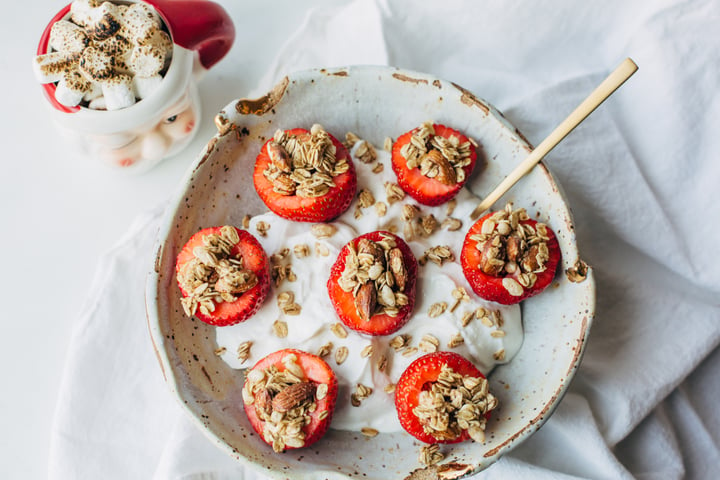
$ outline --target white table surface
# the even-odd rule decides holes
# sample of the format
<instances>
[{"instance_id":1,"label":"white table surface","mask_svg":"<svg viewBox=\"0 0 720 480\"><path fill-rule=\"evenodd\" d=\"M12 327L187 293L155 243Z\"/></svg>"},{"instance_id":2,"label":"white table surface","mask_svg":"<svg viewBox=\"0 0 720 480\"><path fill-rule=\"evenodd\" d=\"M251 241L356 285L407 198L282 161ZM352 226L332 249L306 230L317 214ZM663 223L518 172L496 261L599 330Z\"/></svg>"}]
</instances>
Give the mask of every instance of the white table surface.
<instances>
[{"instance_id":1,"label":"white table surface","mask_svg":"<svg viewBox=\"0 0 720 480\"><path fill-rule=\"evenodd\" d=\"M208 73L199 86L203 110L199 131L189 148L141 176L129 176L96 164L67 149L47 117L43 96L30 68L39 36L50 18L67 3L57 0L38 0L1 19L0 92L6 92L0 127L0 138L5 147L0 184L0 251L4 252L4 272L0 285L5 330L0 337L0 367L3 386L0 398L0 428L4 438L0 453L0 477L6 479L46 478L50 431L71 329L91 285L98 260L124 233L138 214L165 201L178 185L185 172L214 131L213 115L233 99L248 95L258 84L285 38L284 34L310 7L331 3L327 1L301 2L275 0L271 12L263 0L219 0L236 23L236 41L230 53Z\"/></svg>"},{"instance_id":2,"label":"white table surface","mask_svg":"<svg viewBox=\"0 0 720 480\"><path fill-rule=\"evenodd\" d=\"M332 0L215 0L226 8L236 24L237 35L233 50L201 81L202 118L198 134L188 149L141 176L126 176L77 155L65 145L48 118L45 101L30 68L37 41L48 20L70 0L39 0L16 5L0 22L0 90L6 97L0 121L0 139L5 148L0 176L0 244L4 274L0 284L4 329L0 337L0 373L3 387L0 396L0 479L46 479L51 429L72 332L92 285L99 260L127 231L139 214L164 203L172 194L207 140L214 134L213 115L233 99L253 95L271 85L260 85L278 50L310 10L337 4ZM645 58L645 85L655 86L654 92L675 94L672 113L645 123L649 136L673 130L670 126L684 127L697 111L717 112L715 104L695 105L717 92L716 71L704 65L717 63L717 43L708 42L709 36L696 40L693 34L707 11L710 24L717 16L712 1L610 2L615 13L595 22L585 16L597 11L591 2L574 23L569 21L564 9L548 8L549 25L537 24L546 35L559 28L579 31L592 25L586 36L609 50L624 50L615 44L627 40L641 60ZM720 418L708 392L717 390L717 370L718 350L675 391L649 392L657 397L671 395L614 453L635 472L654 467L660 459L643 456L635 443L663 445L656 426L667 420L680 440L682 457L675 460L689 468L688 478L718 478L712 458L719 458L717 434ZM596 64L606 52L573 49L573 42L555 42L552 49L539 45L545 55L514 49L494 60L500 71L526 70L535 73L518 83L507 83L504 76L485 78L486 85L501 84L508 88L488 92L490 101L503 110L510 96L515 103L524 95L531 99L549 78L556 84L604 68ZM421 48L433 49L418 35L415 43L391 52L418 70L441 74L432 68L439 63ZM635 129L629 143L642 147L633 152L641 166L655 155L654 144L668 145L669 141L645 142ZM574 409L585 411L582 395L566 403L566 417L554 415L556 428L543 431L544 439L562 430ZM627 33L614 35L613 25L601 22L623 18L628 29L637 18L644 43ZM678 417L677 412L707 412L699 416L710 434L702 437L692 421L673 423ZM681 58L687 44L695 46L680 69L665 71L657 60ZM630 108L615 112L631 126L645 119L649 112ZM587 360L605 360L598 352L604 344L594 343L595 356L586 354L587 380L597 379L598 366ZM700 155L701 165L712 174L699 184L715 192L717 171L709 168L707 158ZM645 183L669 189L673 182L661 182L654 165L646 171ZM526 121L521 130L547 131L533 124L534 117L523 118L523 110L513 102L517 118ZM693 88L682 88L686 70L702 72ZM717 145L716 136L696 131L704 146ZM643 233L632 229L618 232L630 244ZM501 36L513 18L494 18ZM525 451L515 462L537 463L532 452ZM395 37L408 32L387 31L389 43L406 46ZM666 23L671 15L694 19L695 23ZM683 195L700 198L702 188L694 185ZM600 341L611 337L598 326L596 336ZM665 28L655 32L653 20L660 17ZM461 58L455 58L454 71L463 73ZM697 301L713 305L712 315L717 315L717 300ZM679 35L680 43L665 42L665 36ZM413 25L413 18L403 11L400 20ZM636 89L635 93L647 106L653 104ZM668 214L675 214L673 207L686 204L679 201L668 206ZM605 319L616 311L606 302ZM535 9L548 5L556 7L564 2L543 2ZM702 40L711 44L707 52L698 47ZM667 198L665 189L649 193ZM715 119L701 118L708 129ZM494 53L492 42L487 42L487 55ZM716 202L707 218L716 218ZM400 3L377 0L380 6ZM505 13L504 2L494 13ZM590 412L602 419L606 412ZM717 231L700 224L699 230ZM514 4L516 14L526 10ZM356 40L361 43L367 38L360 34ZM533 24L532 16L520 20ZM696 409L687 409L691 398ZM335 58L345 60L344 50ZM573 172L566 163L563 173ZM667 56L662 45L672 51Z\"/></svg>"}]
</instances>

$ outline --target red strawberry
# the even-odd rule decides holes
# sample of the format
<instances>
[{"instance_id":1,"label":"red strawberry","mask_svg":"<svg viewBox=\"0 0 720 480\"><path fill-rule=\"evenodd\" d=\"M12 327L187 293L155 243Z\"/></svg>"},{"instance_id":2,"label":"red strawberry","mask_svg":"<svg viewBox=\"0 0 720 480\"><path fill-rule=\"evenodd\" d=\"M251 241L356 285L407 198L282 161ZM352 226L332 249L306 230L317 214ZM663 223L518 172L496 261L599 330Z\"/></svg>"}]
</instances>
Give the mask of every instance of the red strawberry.
<instances>
[{"instance_id":1,"label":"red strawberry","mask_svg":"<svg viewBox=\"0 0 720 480\"><path fill-rule=\"evenodd\" d=\"M334 184L325 195L317 197L306 197L297 195L293 193L285 195L278 192L264 173L273 162L271 152L275 159L277 144L272 139L264 144L256 160L253 176L254 186L261 199L270 210L282 217L293 221L314 222L322 222L331 220L343 213L349 206L355 195L357 187L357 177L351 158L346 148L332 135L328 134L336 150L335 157L337 161L343 160L347 162L348 168L345 172L333 177ZM311 133L306 130L297 128L285 131L288 136L294 136L301 141L308 138ZM291 182L289 191L295 192L295 185ZM286 180L290 178L283 176Z\"/></svg>"},{"instance_id":2,"label":"red strawberry","mask_svg":"<svg viewBox=\"0 0 720 480\"><path fill-rule=\"evenodd\" d=\"M337 398L338 386L336 375L328 364L318 356L295 349L285 349L270 354L259 361L246 375L246 380L243 390L244 408L251 424L260 437L278 451L306 447L316 442L325 434L331 422ZM265 434L265 429L272 420L271 416L274 411L284 413L282 420L292 420L299 409L304 409L303 404L316 403L316 409L307 409L299 413L300 417L304 414L309 416L310 421L302 426L303 438L294 443L283 438L272 438L271 433ZM289 389L283 388L278 391L266 388L267 371L271 368L276 369L275 378L282 377L282 373L278 375L276 371L285 372L288 368L289 358L302 371L302 375L293 374L301 378L302 382L290 384ZM323 392L324 387L318 388L322 384L327 385L327 390ZM284 388L288 384L278 383Z\"/></svg>"},{"instance_id":3,"label":"red strawberry","mask_svg":"<svg viewBox=\"0 0 720 480\"><path fill-rule=\"evenodd\" d=\"M500 235L497 230L497 216L494 220L492 211L480 219L469 229L464 241L461 254L461 263L464 274L475 293L485 299L507 305L514 304L539 293L549 286L554 277L561 258L561 252L556 236L550 228L546 227L547 240L543 241L547 250L543 268L538 266L537 251L539 245L529 245L533 242L525 242L524 248L518 247L519 241L515 233ZM490 252L492 240L489 240L478 248L478 238L482 237L483 224L488 220L496 225L490 236L499 236L496 254ZM538 222L528 218L517 223L537 229ZM524 287L521 275L535 276L534 282ZM495 269L489 264L488 258L499 256L500 261ZM507 283L511 283L511 289L505 287ZM513 286L516 294L510 292Z\"/></svg>"},{"instance_id":4,"label":"red strawberry","mask_svg":"<svg viewBox=\"0 0 720 480\"><path fill-rule=\"evenodd\" d=\"M392 167L397 177L399 186L409 195L422 204L432 206L440 205L454 197L464 185L475 167L477 155L474 146L470 143L469 158L469 163L461 168L465 172L459 177L454 169L441 169L442 173L432 178L425 176L418 166L408 168L408 161L401 151L405 145L409 144L413 135L424 127L418 127L400 136L392 146ZM447 138L456 137L461 145L469 141L468 137L453 129L439 124L433 124L434 136ZM429 156L440 156L435 158L440 162L444 162L445 167L452 165L440 155L440 151L434 148L430 148L431 135L426 143Z\"/></svg>"},{"instance_id":5,"label":"red strawberry","mask_svg":"<svg viewBox=\"0 0 720 480\"><path fill-rule=\"evenodd\" d=\"M228 227L235 231L239 239L231 248L230 255L234 258L241 258L243 273L251 272L257 281L252 287L241 293L234 294L237 300L231 301L213 302L215 310L205 313L199 308L194 312L195 316L207 324L218 326L226 326L235 324L250 318L260 307L269 292L270 280L270 273L269 260L261 245L253 235L246 231L232 227ZM211 235L221 235L223 227L211 227L199 231L190 238L177 257L176 266L176 271L178 275L178 282L183 297L189 297L193 291L180 279L187 273L186 269L199 261L194 252L196 248L204 246L204 237ZM218 278L217 269L208 280L215 288L223 289L217 285L222 283Z\"/></svg>"},{"instance_id":6,"label":"red strawberry","mask_svg":"<svg viewBox=\"0 0 720 480\"><path fill-rule=\"evenodd\" d=\"M429 423L423 419L414 411L420 403L421 391L432 391L444 367L448 367L457 374L476 379L485 379L484 375L468 360L455 352L436 352L421 356L411 363L403 373L396 385L395 396L395 404L398 417L402 427L409 433L420 441L427 443L456 443L470 439L471 435L468 430L460 427L455 416L456 408L449 407L445 412L449 418L449 428L444 431L435 431L423 425ZM484 422L489 418L490 412L498 403L492 394L487 393L484 400L487 406L484 413L480 412L481 418L475 419L479 422L483 423L482 430L484 430ZM475 381L476 387L471 393L482 389L481 382ZM464 388L469 384L460 380L458 384L453 386ZM446 394L445 399L451 403L450 396ZM473 434L473 438L481 437L485 434L477 435Z\"/></svg>"},{"instance_id":7,"label":"red strawberry","mask_svg":"<svg viewBox=\"0 0 720 480\"><path fill-rule=\"evenodd\" d=\"M341 321L351 329L371 335L388 335L400 329L409 319L414 307L418 265L417 261L407 243L399 237L389 232L375 231L357 237L342 248L331 270L327 286L331 301ZM341 279L347 263L351 245L355 252L360 252L364 241L379 242L384 238L389 238L395 241L396 249L384 252L382 256L386 272L391 271L394 285L393 292L399 292L401 285L406 301L399 301L397 315L393 316L383 312L371 314L367 312L376 311L380 306L380 292L377 287L378 281L366 281L356 297L352 291L345 291L341 286ZM393 264L400 259L404 266L404 274L393 270ZM364 306L370 304L364 316L357 302L365 302ZM375 244L378 249L383 249Z\"/></svg>"}]
</instances>

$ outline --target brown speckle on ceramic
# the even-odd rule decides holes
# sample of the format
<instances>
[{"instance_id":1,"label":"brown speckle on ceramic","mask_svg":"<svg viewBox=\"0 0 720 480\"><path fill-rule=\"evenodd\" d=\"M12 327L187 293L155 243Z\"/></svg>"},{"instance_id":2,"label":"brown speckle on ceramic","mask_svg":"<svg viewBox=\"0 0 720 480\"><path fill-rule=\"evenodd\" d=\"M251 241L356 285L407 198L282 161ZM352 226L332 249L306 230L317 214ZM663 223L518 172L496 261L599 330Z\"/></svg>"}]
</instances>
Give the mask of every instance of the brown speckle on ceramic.
<instances>
[{"instance_id":1,"label":"brown speckle on ceramic","mask_svg":"<svg viewBox=\"0 0 720 480\"><path fill-rule=\"evenodd\" d=\"M582 282L586 280L589 266L585 262L580 259L577 259L573 266L565 270L565 274L570 281L576 283Z\"/></svg>"},{"instance_id":2,"label":"brown speckle on ceramic","mask_svg":"<svg viewBox=\"0 0 720 480\"><path fill-rule=\"evenodd\" d=\"M335 76L339 76L343 77L348 75L348 72L345 70L338 70L330 71L326 69L321 69L320 72L327 75Z\"/></svg>"},{"instance_id":3,"label":"brown speckle on ceramic","mask_svg":"<svg viewBox=\"0 0 720 480\"><path fill-rule=\"evenodd\" d=\"M399 73L393 73L392 77L403 82L418 84L428 84L428 80L424 78L418 78L411 76L407 74Z\"/></svg>"},{"instance_id":4,"label":"brown speckle on ceramic","mask_svg":"<svg viewBox=\"0 0 720 480\"><path fill-rule=\"evenodd\" d=\"M261 116L271 110L282 98L289 83L289 77L284 77L272 90L265 95L257 99L240 99L235 104L235 111L241 115L251 115Z\"/></svg>"},{"instance_id":5,"label":"brown speckle on ceramic","mask_svg":"<svg viewBox=\"0 0 720 480\"><path fill-rule=\"evenodd\" d=\"M180 306L180 293L174 277L175 259L186 239L203 227L228 224L241 225L244 217L268 211L254 192L251 171L261 146L279 128L304 127L319 123L339 138L351 130L376 145L382 145L386 136L394 137L427 119L453 126L479 142L486 166L472 175L466 187L482 198L527 155L530 146L496 109L463 88L428 75L385 67L348 67L343 69L306 71L289 75L266 95L256 100L234 100L217 116L218 132L199 156L183 188L166 212L158 237L159 247L155 268L151 265L146 294L149 328L167 383L190 417L211 440L238 461L270 477L311 480L361 478L372 479L440 479L441 468L451 462L472 467L466 476L486 468L537 430L554 411L580 363L595 308L595 287L592 268L588 267L584 281L575 284L564 274L579 258L570 211L553 176L542 162L496 204L499 209L508 201L527 209L528 214L554 228L564 258L552 288L522 303L525 338L518 354L509 362L496 368L489 377L490 385L501 405L488 422L486 443L466 442L442 447L447 460L427 469L418 463L419 442L405 432L381 433L370 440L358 433L331 429L312 449L292 454L276 454L254 433L243 410L241 396L244 372L232 369L216 355L215 328L185 317Z\"/></svg>"},{"instance_id":6,"label":"brown speckle on ceramic","mask_svg":"<svg viewBox=\"0 0 720 480\"><path fill-rule=\"evenodd\" d=\"M460 102L468 106L480 108L485 114L490 114L490 107L483 101L477 98L475 95L464 88L454 83L451 84L461 92Z\"/></svg>"}]
</instances>

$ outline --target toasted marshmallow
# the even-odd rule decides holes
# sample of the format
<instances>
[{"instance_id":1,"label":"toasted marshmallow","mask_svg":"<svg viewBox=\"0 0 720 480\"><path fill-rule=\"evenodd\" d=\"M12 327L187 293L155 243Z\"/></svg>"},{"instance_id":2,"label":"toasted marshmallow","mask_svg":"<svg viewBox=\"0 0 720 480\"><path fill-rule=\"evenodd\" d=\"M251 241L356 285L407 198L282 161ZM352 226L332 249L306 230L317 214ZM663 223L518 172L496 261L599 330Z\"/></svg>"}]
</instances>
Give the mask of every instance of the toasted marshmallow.
<instances>
[{"instance_id":1,"label":"toasted marshmallow","mask_svg":"<svg viewBox=\"0 0 720 480\"><path fill-rule=\"evenodd\" d=\"M161 75L157 74L152 76L146 77L135 76L133 79L133 86L136 97L139 99L147 98L149 96L159 87L163 79Z\"/></svg>"},{"instance_id":2,"label":"toasted marshmallow","mask_svg":"<svg viewBox=\"0 0 720 480\"><path fill-rule=\"evenodd\" d=\"M116 73L131 73L128 63L133 50L133 44L120 34L117 34L105 40L93 42L94 46L101 50L104 53L113 57L114 61L114 69Z\"/></svg>"},{"instance_id":3,"label":"toasted marshmallow","mask_svg":"<svg viewBox=\"0 0 720 480\"><path fill-rule=\"evenodd\" d=\"M90 46L85 49L80 59L79 66L81 72L85 75L87 79L94 81L103 81L111 78L114 74L114 57L102 51L96 47Z\"/></svg>"},{"instance_id":4,"label":"toasted marshmallow","mask_svg":"<svg viewBox=\"0 0 720 480\"><path fill-rule=\"evenodd\" d=\"M173 46L172 40L169 34L160 28L156 28L151 30L147 36L137 41L137 45L149 45L156 46L165 50L171 50Z\"/></svg>"},{"instance_id":5,"label":"toasted marshmallow","mask_svg":"<svg viewBox=\"0 0 720 480\"><path fill-rule=\"evenodd\" d=\"M87 102L91 102L97 98L101 98L103 94L101 85L97 82L90 82L90 89L85 93L83 97L83 101Z\"/></svg>"},{"instance_id":6,"label":"toasted marshmallow","mask_svg":"<svg viewBox=\"0 0 720 480\"><path fill-rule=\"evenodd\" d=\"M51 83L59 81L65 74L73 69L72 65L74 61L73 57L64 53L56 52L52 52L36 56L33 60L33 70L37 79L41 83Z\"/></svg>"},{"instance_id":7,"label":"toasted marshmallow","mask_svg":"<svg viewBox=\"0 0 720 480\"><path fill-rule=\"evenodd\" d=\"M152 35L153 31L161 28L162 24L159 17L155 11L145 4L132 4L126 11L123 17L123 28L122 33L136 43L140 43L148 37Z\"/></svg>"},{"instance_id":8,"label":"toasted marshmallow","mask_svg":"<svg viewBox=\"0 0 720 480\"><path fill-rule=\"evenodd\" d=\"M107 110L106 100L105 99L102 95L96 98L95 98L89 102L88 107L89 109L96 110Z\"/></svg>"},{"instance_id":9,"label":"toasted marshmallow","mask_svg":"<svg viewBox=\"0 0 720 480\"><path fill-rule=\"evenodd\" d=\"M89 38L83 28L67 20L60 20L52 25L49 40L49 46L56 51L75 56L79 56L89 43Z\"/></svg>"},{"instance_id":10,"label":"toasted marshmallow","mask_svg":"<svg viewBox=\"0 0 720 480\"><path fill-rule=\"evenodd\" d=\"M158 12L154 8L147 4L143 3L136 3L128 6L124 14L126 17L131 16L144 16L150 19L157 27L161 26L163 22Z\"/></svg>"},{"instance_id":11,"label":"toasted marshmallow","mask_svg":"<svg viewBox=\"0 0 720 480\"><path fill-rule=\"evenodd\" d=\"M127 62L133 49L133 45L130 41L120 34L117 34L102 41L94 41L93 45L105 53L116 58L120 58Z\"/></svg>"},{"instance_id":12,"label":"toasted marshmallow","mask_svg":"<svg viewBox=\"0 0 720 480\"><path fill-rule=\"evenodd\" d=\"M78 70L74 70L65 74L59 81L56 88L55 95L56 100L62 105L70 107L78 105L82 101L85 94L91 90L91 84Z\"/></svg>"},{"instance_id":13,"label":"toasted marshmallow","mask_svg":"<svg viewBox=\"0 0 720 480\"><path fill-rule=\"evenodd\" d=\"M160 73L164 66L165 58L165 50L160 47L150 45L136 46L132 52L128 65L134 74L141 77L150 77Z\"/></svg>"},{"instance_id":14,"label":"toasted marshmallow","mask_svg":"<svg viewBox=\"0 0 720 480\"><path fill-rule=\"evenodd\" d=\"M172 40L169 34L160 28L157 28L152 31L149 36L141 40L138 44L144 46L153 46L161 49L165 52L164 61L164 68L168 67L172 58L173 44Z\"/></svg>"},{"instance_id":15,"label":"toasted marshmallow","mask_svg":"<svg viewBox=\"0 0 720 480\"><path fill-rule=\"evenodd\" d=\"M81 26L87 26L91 20L91 13L95 8L99 7L103 0L74 0L71 4L71 10L70 8L72 22Z\"/></svg>"},{"instance_id":16,"label":"toasted marshmallow","mask_svg":"<svg viewBox=\"0 0 720 480\"><path fill-rule=\"evenodd\" d=\"M104 2L98 7L90 11L90 23L86 25L88 33L93 40L102 41L114 35L120 30L122 17L117 5L109 2Z\"/></svg>"},{"instance_id":17,"label":"toasted marshmallow","mask_svg":"<svg viewBox=\"0 0 720 480\"><path fill-rule=\"evenodd\" d=\"M136 102L133 86L132 78L128 75L120 74L112 77L102 82L101 83L104 98L106 105L108 111L116 110L128 107L132 105Z\"/></svg>"}]
</instances>

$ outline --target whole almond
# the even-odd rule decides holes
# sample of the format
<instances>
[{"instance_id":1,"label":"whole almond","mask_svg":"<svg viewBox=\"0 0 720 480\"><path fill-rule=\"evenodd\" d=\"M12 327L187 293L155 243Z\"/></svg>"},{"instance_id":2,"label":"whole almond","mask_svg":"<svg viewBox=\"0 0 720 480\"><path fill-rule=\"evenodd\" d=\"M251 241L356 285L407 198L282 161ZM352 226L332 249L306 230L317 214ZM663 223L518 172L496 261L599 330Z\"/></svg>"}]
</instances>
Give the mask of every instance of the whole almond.
<instances>
[{"instance_id":1,"label":"whole almond","mask_svg":"<svg viewBox=\"0 0 720 480\"><path fill-rule=\"evenodd\" d=\"M435 179L446 185L455 185L457 182L457 177L454 168L439 150L433 149L426 154L426 158L438 167L438 173Z\"/></svg>"},{"instance_id":2,"label":"whole almond","mask_svg":"<svg viewBox=\"0 0 720 480\"><path fill-rule=\"evenodd\" d=\"M283 172L289 172L292 170L289 156L287 152L283 146L278 143L274 141L270 141L267 146L268 154L273 165L279 170Z\"/></svg>"},{"instance_id":3,"label":"whole almond","mask_svg":"<svg viewBox=\"0 0 720 480\"><path fill-rule=\"evenodd\" d=\"M355 298L355 302L356 308L361 320L369 321L373 314L377 305L377 292L373 282L365 282L359 289Z\"/></svg>"},{"instance_id":4,"label":"whole almond","mask_svg":"<svg viewBox=\"0 0 720 480\"><path fill-rule=\"evenodd\" d=\"M262 389L261 391L255 394L255 401L254 403L256 411L261 412L265 414L270 415L271 411L272 399L270 394L267 389Z\"/></svg>"},{"instance_id":5,"label":"whole almond","mask_svg":"<svg viewBox=\"0 0 720 480\"><path fill-rule=\"evenodd\" d=\"M491 241L487 241L483 247L479 264L481 270L486 274L496 276L503 270L505 263L503 259L505 253L502 246L493 246Z\"/></svg>"},{"instance_id":6,"label":"whole almond","mask_svg":"<svg viewBox=\"0 0 720 480\"><path fill-rule=\"evenodd\" d=\"M541 265L538 261L538 255L539 249L538 245L532 245L528 251L524 255L521 262L522 267L525 272L533 272L541 269Z\"/></svg>"},{"instance_id":7,"label":"whole almond","mask_svg":"<svg viewBox=\"0 0 720 480\"><path fill-rule=\"evenodd\" d=\"M299 383L291 384L279 392L272 400L272 407L274 411L284 413L300 405L313 396L315 391L315 387L313 383L309 382L301 382Z\"/></svg>"},{"instance_id":8,"label":"whole almond","mask_svg":"<svg viewBox=\"0 0 720 480\"><path fill-rule=\"evenodd\" d=\"M408 280L408 274L404 262L402 251L398 248L392 248L389 253L390 269L393 274L395 283L400 291L403 292Z\"/></svg>"},{"instance_id":9,"label":"whole almond","mask_svg":"<svg viewBox=\"0 0 720 480\"><path fill-rule=\"evenodd\" d=\"M521 249L521 240L517 235L512 235L507 238L506 245L506 253L508 261L516 262L520 259Z\"/></svg>"},{"instance_id":10,"label":"whole almond","mask_svg":"<svg viewBox=\"0 0 720 480\"><path fill-rule=\"evenodd\" d=\"M384 269L385 265L385 257L383 249L373 241L366 238L362 238L358 241L357 248L358 254L368 254L372 256L375 264L380 264Z\"/></svg>"}]
</instances>

